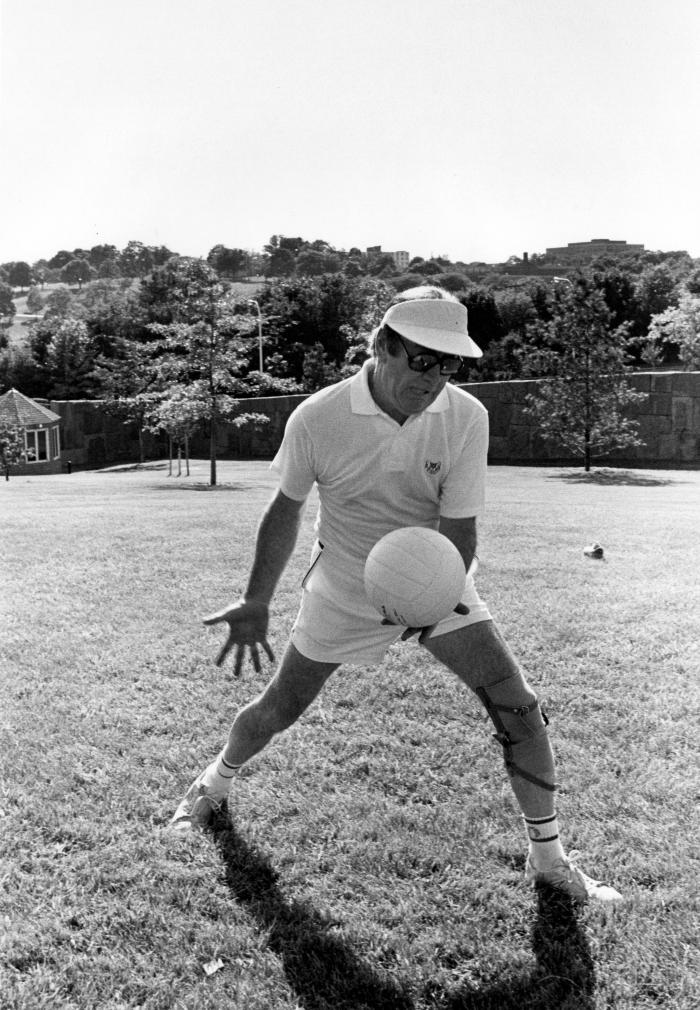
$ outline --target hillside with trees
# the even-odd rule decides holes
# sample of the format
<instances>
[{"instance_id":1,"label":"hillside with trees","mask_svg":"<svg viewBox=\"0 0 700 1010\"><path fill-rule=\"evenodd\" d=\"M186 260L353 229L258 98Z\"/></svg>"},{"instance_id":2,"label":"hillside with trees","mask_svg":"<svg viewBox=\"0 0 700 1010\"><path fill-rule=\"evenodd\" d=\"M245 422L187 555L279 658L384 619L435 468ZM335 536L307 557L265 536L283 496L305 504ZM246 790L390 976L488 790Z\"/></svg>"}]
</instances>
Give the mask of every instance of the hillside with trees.
<instances>
[{"instance_id":1,"label":"hillside with trees","mask_svg":"<svg viewBox=\"0 0 700 1010\"><path fill-rule=\"evenodd\" d=\"M204 260L180 255L163 246L155 247L131 240L121 251L111 244L61 251L34 263L14 262L0 264L0 391L15 386L27 395L61 399L89 398L112 399L148 365L153 373L140 380L154 396L167 380L160 363L176 326L194 325L193 312L204 311L200 285L233 322L226 331L234 356L226 369L225 395L241 398L317 389L357 369L366 355L366 341L393 292L428 282L452 291L468 309L471 334L484 351L483 360L466 364L456 381L500 380L542 375L552 361L541 353L562 285L581 277L604 302L611 330L625 329L629 361L637 367L696 367L700 299L700 263L684 252L652 252L599 259L573 273L561 264L561 278L537 272L559 266L540 254L529 257L529 274L518 256L496 265L453 263L444 257L411 259L407 271L398 272L392 256L378 248L340 250L323 241L274 234L260 252L216 244ZM259 369L259 331L264 345L264 370ZM21 324L17 303L24 308Z\"/></svg>"}]
</instances>

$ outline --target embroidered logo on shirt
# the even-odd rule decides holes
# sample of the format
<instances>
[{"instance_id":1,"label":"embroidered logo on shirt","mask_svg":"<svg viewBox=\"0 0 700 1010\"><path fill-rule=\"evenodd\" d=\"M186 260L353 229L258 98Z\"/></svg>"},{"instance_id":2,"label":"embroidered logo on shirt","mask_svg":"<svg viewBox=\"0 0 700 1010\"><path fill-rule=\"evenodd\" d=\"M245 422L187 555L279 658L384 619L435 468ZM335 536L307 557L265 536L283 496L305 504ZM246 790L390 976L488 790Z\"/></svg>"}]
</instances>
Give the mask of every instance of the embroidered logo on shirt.
<instances>
[{"instance_id":1,"label":"embroidered logo on shirt","mask_svg":"<svg viewBox=\"0 0 700 1010\"><path fill-rule=\"evenodd\" d=\"M437 474L441 468L441 461L435 461L425 460L424 467L427 473L431 475Z\"/></svg>"}]
</instances>

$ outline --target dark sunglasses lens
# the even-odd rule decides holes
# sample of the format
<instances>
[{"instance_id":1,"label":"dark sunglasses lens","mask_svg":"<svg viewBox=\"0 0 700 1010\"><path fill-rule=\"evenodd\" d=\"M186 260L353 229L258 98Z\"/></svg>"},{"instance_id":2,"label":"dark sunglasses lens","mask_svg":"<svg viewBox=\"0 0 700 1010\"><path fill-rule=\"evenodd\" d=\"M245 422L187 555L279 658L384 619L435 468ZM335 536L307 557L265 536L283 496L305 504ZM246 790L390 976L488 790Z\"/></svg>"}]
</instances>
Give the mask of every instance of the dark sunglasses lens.
<instances>
[{"instance_id":1,"label":"dark sunglasses lens","mask_svg":"<svg viewBox=\"0 0 700 1010\"><path fill-rule=\"evenodd\" d=\"M459 370L462 362L460 358L444 358L441 362L440 370L441 374L446 375L456 374Z\"/></svg>"},{"instance_id":2,"label":"dark sunglasses lens","mask_svg":"<svg viewBox=\"0 0 700 1010\"><path fill-rule=\"evenodd\" d=\"M440 360L431 354L418 354L410 356L408 362L411 369L418 372L425 372L434 367Z\"/></svg>"}]
</instances>

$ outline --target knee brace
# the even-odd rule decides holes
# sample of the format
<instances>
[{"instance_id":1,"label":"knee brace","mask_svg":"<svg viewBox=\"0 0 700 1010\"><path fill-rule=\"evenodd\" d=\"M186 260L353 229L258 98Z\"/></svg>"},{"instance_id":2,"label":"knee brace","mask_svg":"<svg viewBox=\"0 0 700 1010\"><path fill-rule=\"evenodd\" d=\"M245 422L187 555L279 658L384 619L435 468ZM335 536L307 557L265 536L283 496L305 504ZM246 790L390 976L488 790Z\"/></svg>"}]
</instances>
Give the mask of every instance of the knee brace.
<instances>
[{"instance_id":1,"label":"knee brace","mask_svg":"<svg viewBox=\"0 0 700 1010\"><path fill-rule=\"evenodd\" d=\"M510 777L518 776L548 791L554 791L558 788L556 784L548 782L530 771L525 770L515 759L514 749L519 747L522 754L529 743L531 750L536 750L540 738L546 737L546 728L549 721L537 698L526 704L514 707L510 705L494 702L484 687L478 687L475 692L482 702L497 731L493 736L503 748L505 764Z\"/></svg>"}]
</instances>

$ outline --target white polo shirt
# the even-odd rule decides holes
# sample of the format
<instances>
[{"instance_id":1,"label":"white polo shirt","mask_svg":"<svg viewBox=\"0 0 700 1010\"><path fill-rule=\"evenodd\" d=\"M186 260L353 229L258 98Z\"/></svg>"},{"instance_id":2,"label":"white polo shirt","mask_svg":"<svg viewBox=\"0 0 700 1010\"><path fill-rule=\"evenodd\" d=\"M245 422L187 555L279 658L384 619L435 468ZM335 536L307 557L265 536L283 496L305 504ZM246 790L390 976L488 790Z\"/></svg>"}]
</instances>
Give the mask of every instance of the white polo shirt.
<instances>
[{"instance_id":1,"label":"white polo shirt","mask_svg":"<svg viewBox=\"0 0 700 1010\"><path fill-rule=\"evenodd\" d=\"M448 383L429 408L399 424L380 409L370 394L368 375L370 362L366 362L359 373L312 395L298 406L287 422L284 439L270 467L279 475L281 491L293 500L304 500L316 482L320 503L315 527L318 539L330 553L363 566L370 549L384 535L394 529L412 525L437 528L440 517L461 518L478 516L484 508L489 415L481 403L468 393Z\"/></svg>"}]
</instances>

